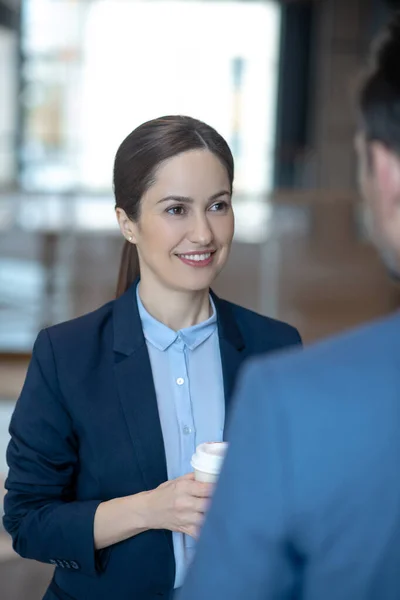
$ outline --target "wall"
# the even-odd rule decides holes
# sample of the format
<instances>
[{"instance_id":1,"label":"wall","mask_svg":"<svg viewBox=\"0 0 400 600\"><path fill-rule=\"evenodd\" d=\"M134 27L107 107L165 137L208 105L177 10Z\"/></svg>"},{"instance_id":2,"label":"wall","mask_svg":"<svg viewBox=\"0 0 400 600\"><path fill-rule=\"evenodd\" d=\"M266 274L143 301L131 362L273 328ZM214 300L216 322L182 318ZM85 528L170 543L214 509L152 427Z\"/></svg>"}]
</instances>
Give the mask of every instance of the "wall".
<instances>
[{"instance_id":1,"label":"wall","mask_svg":"<svg viewBox=\"0 0 400 600\"><path fill-rule=\"evenodd\" d=\"M313 143L312 170L315 187L327 189L354 189L356 182L356 168L353 147L353 139L355 127L355 113L353 101L356 79L365 61L371 34L370 21L372 6L370 0L322 0L318 4L315 47L316 51L314 102L315 109L311 125Z\"/></svg>"}]
</instances>

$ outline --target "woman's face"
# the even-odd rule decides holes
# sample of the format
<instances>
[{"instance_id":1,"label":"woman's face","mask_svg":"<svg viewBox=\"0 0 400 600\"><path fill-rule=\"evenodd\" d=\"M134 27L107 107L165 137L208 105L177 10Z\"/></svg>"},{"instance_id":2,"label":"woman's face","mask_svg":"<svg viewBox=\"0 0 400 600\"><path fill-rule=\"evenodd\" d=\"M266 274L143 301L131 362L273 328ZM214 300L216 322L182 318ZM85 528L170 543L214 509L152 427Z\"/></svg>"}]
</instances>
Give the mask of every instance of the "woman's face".
<instances>
[{"instance_id":1,"label":"woman's face","mask_svg":"<svg viewBox=\"0 0 400 600\"><path fill-rule=\"evenodd\" d=\"M231 201L231 187L226 169L214 154L207 150L195 150L182 153L162 163L155 174L155 181L143 195L139 220L135 223L126 218L124 211L117 209L118 218L122 232L127 237L132 236L132 242L136 244L139 256L142 281L154 281L170 289L185 291L197 291L207 289L226 263L230 251L234 230L234 217Z\"/></svg>"}]
</instances>

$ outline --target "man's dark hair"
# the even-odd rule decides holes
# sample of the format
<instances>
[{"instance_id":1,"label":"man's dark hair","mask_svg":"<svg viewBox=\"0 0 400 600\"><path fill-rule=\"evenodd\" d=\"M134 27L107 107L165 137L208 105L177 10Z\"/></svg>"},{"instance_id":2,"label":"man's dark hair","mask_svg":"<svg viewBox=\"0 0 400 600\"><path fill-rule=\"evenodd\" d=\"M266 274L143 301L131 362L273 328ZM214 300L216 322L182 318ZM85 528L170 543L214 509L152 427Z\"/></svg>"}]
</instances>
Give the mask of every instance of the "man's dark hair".
<instances>
[{"instance_id":1,"label":"man's dark hair","mask_svg":"<svg viewBox=\"0 0 400 600\"><path fill-rule=\"evenodd\" d=\"M382 143L400 156L400 12L398 12L391 21L378 39L373 49L371 68L364 79L360 88L358 97L361 126L362 130L365 134L367 141L378 141Z\"/></svg>"}]
</instances>

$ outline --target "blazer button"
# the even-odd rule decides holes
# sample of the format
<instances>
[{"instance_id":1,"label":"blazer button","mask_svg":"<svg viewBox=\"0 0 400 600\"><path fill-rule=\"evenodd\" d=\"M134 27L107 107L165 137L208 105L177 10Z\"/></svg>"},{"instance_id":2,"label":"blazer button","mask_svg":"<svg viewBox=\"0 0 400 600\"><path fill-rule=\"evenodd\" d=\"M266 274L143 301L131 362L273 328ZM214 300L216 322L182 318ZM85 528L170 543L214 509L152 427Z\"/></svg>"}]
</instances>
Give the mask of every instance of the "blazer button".
<instances>
[{"instance_id":1,"label":"blazer button","mask_svg":"<svg viewBox=\"0 0 400 600\"><path fill-rule=\"evenodd\" d=\"M80 564L75 561L70 561L70 567L71 567L76 570L79 570L80 568Z\"/></svg>"}]
</instances>

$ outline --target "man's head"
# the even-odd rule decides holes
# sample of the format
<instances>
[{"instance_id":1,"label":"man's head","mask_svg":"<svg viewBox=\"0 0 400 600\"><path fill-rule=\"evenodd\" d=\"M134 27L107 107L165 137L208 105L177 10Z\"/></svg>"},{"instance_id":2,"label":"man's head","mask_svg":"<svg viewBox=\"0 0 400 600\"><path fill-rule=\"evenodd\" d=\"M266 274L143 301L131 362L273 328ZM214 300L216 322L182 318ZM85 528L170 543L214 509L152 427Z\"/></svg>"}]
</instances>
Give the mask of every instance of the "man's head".
<instances>
[{"instance_id":1,"label":"man's head","mask_svg":"<svg viewBox=\"0 0 400 600\"><path fill-rule=\"evenodd\" d=\"M356 148L359 164L359 184L365 201L371 236L378 248L388 268L396 274L400 275L400 14L397 14L388 27L374 49L372 67L362 84L359 94L360 125L356 138Z\"/></svg>"}]
</instances>

